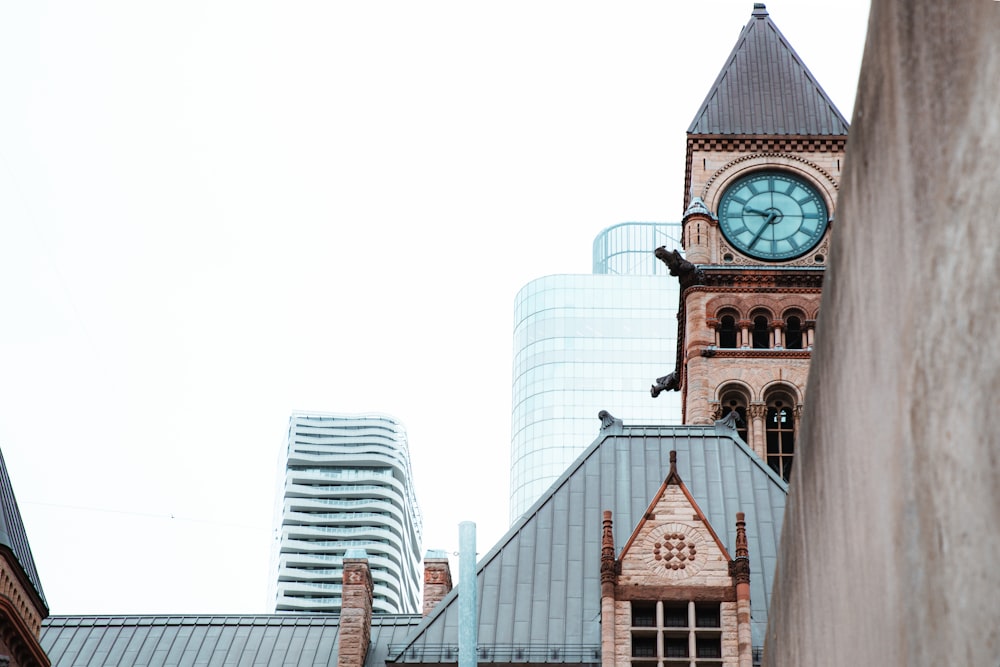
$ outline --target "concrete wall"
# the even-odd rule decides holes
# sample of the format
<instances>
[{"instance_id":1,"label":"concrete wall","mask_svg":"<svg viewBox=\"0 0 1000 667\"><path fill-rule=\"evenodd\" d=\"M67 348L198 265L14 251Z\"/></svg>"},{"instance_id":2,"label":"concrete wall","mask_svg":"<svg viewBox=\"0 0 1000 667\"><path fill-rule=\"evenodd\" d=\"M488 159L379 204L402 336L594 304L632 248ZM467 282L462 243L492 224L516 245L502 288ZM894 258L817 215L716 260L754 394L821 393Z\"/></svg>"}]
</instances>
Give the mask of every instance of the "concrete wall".
<instances>
[{"instance_id":1,"label":"concrete wall","mask_svg":"<svg viewBox=\"0 0 1000 667\"><path fill-rule=\"evenodd\" d=\"M801 446L794 473L767 640L766 665L864 665L1000 665L1000 408L1000 1L873 0L868 39L847 155L809 385Z\"/></svg>"}]
</instances>

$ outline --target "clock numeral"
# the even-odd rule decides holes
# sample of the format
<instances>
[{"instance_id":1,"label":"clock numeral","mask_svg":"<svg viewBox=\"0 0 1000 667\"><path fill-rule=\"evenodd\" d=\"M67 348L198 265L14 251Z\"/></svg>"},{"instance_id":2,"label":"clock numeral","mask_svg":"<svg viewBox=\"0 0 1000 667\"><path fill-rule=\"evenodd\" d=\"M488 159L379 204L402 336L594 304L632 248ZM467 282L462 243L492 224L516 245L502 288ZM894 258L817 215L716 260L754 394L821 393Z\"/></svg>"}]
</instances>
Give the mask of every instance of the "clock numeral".
<instances>
[{"instance_id":1,"label":"clock numeral","mask_svg":"<svg viewBox=\"0 0 1000 667\"><path fill-rule=\"evenodd\" d=\"M738 227L731 227L729 231L734 235L738 235L750 230L745 226L741 225Z\"/></svg>"}]
</instances>

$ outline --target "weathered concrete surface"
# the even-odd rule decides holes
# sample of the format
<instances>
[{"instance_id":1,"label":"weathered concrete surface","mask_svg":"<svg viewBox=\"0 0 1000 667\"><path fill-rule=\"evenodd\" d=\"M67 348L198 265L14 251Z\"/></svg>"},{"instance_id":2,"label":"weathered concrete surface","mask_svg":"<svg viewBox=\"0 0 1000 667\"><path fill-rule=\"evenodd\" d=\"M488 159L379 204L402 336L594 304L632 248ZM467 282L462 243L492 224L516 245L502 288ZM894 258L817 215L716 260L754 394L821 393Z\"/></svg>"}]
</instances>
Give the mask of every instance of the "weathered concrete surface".
<instances>
[{"instance_id":1,"label":"weathered concrete surface","mask_svg":"<svg viewBox=\"0 0 1000 667\"><path fill-rule=\"evenodd\" d=\"M838 218L823 299L800 446L784 528L774 602L770 612L765 664L782 666L863 665L962 665L992 667L1000 665L1000 355L1000 1L874 0L837 214Z\"/></svg>"}]
</instances>

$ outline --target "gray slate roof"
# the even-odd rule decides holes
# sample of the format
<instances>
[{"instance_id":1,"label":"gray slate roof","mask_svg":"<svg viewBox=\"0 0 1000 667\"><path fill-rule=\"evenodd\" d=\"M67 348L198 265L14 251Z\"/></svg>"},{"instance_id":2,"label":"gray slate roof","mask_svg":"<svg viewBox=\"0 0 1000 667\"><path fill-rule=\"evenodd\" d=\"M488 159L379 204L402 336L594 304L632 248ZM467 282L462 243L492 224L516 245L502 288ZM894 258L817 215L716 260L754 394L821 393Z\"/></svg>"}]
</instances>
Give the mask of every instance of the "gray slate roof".
<instances>
[{"instance_id":1,"label":"gray slate roof","mask_svg":"<svg viewBox=\"0 0 1000 667\"><path fill-rule=\"evenodd\" d=\"M43 623L41 644L55 667L336 667L339 623L339 614L292 614L286 615L218 616L52 616ZM370 649L365 666L384 665L389 644L403 641L421 617L412 615L374 615Z\"/></svg>"},{"instance_id":2,"label":"gray slate roof","mask_svg":"<svg viewBox=\"0 0 1000 667\"><path fill-rule=\"evenodd\" d=\"M847 135L848 124L784 37L771 20L764 5L756 2L751 19L742 31L732 52L688 129L689 134L729 135L734 134L763 135Z\"/></svg>"},{"instance_id":3,"label":"gray slate roof","mask_svg":"<svg viewBox=\"0 0 1000 667\"><path fill-rule=\"evenodd\" d=\"M595 441L477 565L480 660L492 649L496 662L596 662L588 653L600 648L600 559L602 511L612 509L616 550L621 550L669 472L669 452L676 449L678 473L730 553L735 553L735 518L738 511L745 511L751 563L751 597L754 645L762 645L788 486L729 429L722 426L623 426L618 420ZM407 645L390 651L401 662L445 662L440 647L457 646L459 608L457 587L423 620ZM518 661L515 647L549 647L542 652Z\"/></svg>"},{"instance_id":4,"label":"gray slate roof","mask_svg":"<svg viewBox=\"0 0 1000 667\"><path fill-rule=\"evenodd\" d=\"M43 604L47 604L31 551L21 516L3 457L0 451L0 546L10 549L41 599Z\"/></svg>"}]
</instances>

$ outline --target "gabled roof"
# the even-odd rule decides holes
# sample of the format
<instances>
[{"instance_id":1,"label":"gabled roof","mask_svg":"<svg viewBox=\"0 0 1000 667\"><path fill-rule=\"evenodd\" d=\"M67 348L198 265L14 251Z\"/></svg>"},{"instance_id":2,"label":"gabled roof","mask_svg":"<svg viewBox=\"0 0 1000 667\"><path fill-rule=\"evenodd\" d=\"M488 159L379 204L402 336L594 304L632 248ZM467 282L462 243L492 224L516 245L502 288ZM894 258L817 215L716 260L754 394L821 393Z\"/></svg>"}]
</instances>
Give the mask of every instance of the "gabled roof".
<instances>
[{"instance_id":1,"label":"gabled roof","mask_svg":"<svg viewBox=\"0 0 1000 667\"><path fill-rule=\"evenodd\" d=\"M6 547L14 556L37 593L42 603L48 607L31 551L23 523L3 457L0 451L0 548Z\"/></svg>"},{"instance_id":2,"label":"gabled roof","mask_svg":"<svg viewBox=\"0 0 1000 667\"><path fill-rule=\"evenodd\" d=\"M301 614L285 615L210 616L56 616L44 621L41 642L54 667L86 666L91 667L146 667L153 665L170 667L337 667L339 614ZM366 667L384 666L388 648L392 643L402 642L421 617L413 615L376 615L372 619L371 645L365 663Z\"/></svg>"},{"instance_id":3,"label":"gabled roof","mask_svg":"<svg viewBox=\"0 0 1000 667\"><path fill-rule=\"evenodd\" d=\"M619 420L609 421L598 438L477 564L480 662L596 662L600 656L600 565L603 510L613 511L615 544L625 544L670 470L669 451L677 450L677 466L692 495L730 553L735 553L735 513L745 511L750 550L753 643L762 646L788 486L725 426L623 426ZM441 647L457 647L459 614L457 587L421 622L406 646L390 652L397 662L445 662Z\"/></svg>"},{"instance_id":4,"label":"gabled roof","mask_svg":"<svg viewBox=\"0 0 1000 667\"><path fill-rule=\"evenodd\" d=\"M688 134L733 135L847 135L848 124L770 18L763 3L755 3L751 20L744 28L731 54L688 129Z\"/></svg>"}]
</instances>

